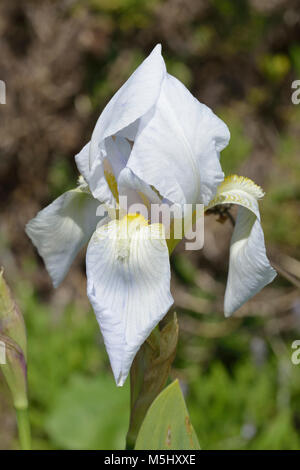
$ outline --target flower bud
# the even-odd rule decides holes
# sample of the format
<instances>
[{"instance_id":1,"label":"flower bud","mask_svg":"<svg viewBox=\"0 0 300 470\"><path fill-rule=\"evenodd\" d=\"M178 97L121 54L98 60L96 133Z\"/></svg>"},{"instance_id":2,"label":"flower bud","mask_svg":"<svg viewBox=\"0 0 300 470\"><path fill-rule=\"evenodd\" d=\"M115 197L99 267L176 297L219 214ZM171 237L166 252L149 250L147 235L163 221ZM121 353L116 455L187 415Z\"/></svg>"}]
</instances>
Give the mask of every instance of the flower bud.
<instances>
[{"instance_id":1,"label":"flower bud","mask_svg":"<svg viewBox=\"0 0 300 470\"><path fill-rule=\"evenodd\" d=\"M27 408L28 404L27 395L27 377L26 356L27 352L26 341L26 332L23 317L12 296L3 276L3 268L0 272L0 366L12 394L13 402L16 409L22 409Z\"/></svg>"}]
</instances>

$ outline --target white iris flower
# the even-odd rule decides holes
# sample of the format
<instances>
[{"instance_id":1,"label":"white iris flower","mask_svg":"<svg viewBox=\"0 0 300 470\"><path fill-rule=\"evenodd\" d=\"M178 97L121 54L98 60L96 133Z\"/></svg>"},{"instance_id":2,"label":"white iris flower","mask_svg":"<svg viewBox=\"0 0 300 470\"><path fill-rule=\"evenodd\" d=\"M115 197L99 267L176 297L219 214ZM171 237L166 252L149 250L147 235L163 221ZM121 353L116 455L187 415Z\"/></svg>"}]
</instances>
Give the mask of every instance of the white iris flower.
<instances>
[{"instance_id":1,"label":"white iris flower","mask_svg":"<svg viewBox=\"0 0 300 470\"><path fill-rule=\"evenodd\" d=\"M128 197L128 204L143 203L148 207L155 203L165 202L179 205L203 203L207 208L229 202L241 205L231 244L229 274L225 298L225 314L229 315L274 278L275 272L267 260L257 201L262 195L261 189L249 180L234 176L225 179L220 164L220 152L228 144L230 136L227 126L206 106L197 101L178 79L168 74L158 45L108 103L99 118L90 141L75 158L81 176L77 188L63 194L27 224L26 231L42 257L55 287L62 281L79 250L89 241L86 258L87 274L87 292L101 329L117 385L123 385L135 355L141 345L172 305L173 299L170 290L170 273L169 254L163 224L148 222L141 214L131 213L112 220L108 215L118 206L120 196ZM100 216L96 215L98 208L109 209Z\"/></svg>"}]
</instances>

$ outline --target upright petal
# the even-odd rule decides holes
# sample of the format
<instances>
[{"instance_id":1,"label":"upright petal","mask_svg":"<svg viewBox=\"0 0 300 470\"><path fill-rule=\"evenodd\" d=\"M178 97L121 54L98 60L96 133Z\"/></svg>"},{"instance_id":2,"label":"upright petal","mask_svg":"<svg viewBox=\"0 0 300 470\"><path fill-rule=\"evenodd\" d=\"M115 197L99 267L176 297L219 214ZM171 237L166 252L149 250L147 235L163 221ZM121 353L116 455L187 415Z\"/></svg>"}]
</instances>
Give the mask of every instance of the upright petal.
<instances>
[{"instance_id":1,"label":"upright petal","mask_svg":"<svg viewBox=\"0 0 300 470\"><path fill-rule=\"evenodd\" d=\"M43 259L54 286L57 287L63 279L79 250L87 243L100 219L95 213L99 205L99 201L95 200L84 186L82 186L64 193L48 206L39 212L26 226L26 232L29 237Z\"/></svg>"},{"instance_id":2,"label":"upright petal","mask_svg":"<svg viewBox=\"0 0 300 470\"><path fill-rule=\"evenodd\" d=\"M142 117L131 154L127 166L140 178L157 189L161 195L174 203L184 204L197 202L207 204L215 195L218 185L224 177L219 160L219 153L228 143L230 136L227 126L206 106L197 101L185 87L174 77L167 75L163 83L160 95L155 107Z\"/></svg>"},{"instance_id":3,"label":"upright petal","mask_svg":"<svg viewBox=\"0 0 300 470\"><path fill-rule=\"evenodd\" d=\"M105 173L103 162L99 160L95 164L93 172L90 172L89 167L89 157L90 143L89 141L75 157L76 164L79 172L89 184L89 188L94 197L100 202L106 204L110 207L114 207L116 203L115 196L108 183Z\"/></svg>"},{"instance_id":4,"label":"upright petal","mask_svg":"<svg viewBox=\"0 0 300 470\"><path fill-rule=\"evenodd\" d=\"M147 212L147 218L151 219L150 218L151 210L151 204L161 204L161 199L158 193L147 184L138 177L126 166L120 173L118 180L119 195L127 197L127 207L129 212L134 212L130 208L131 205L136 203L141 204L144 206Z\"/></svg>"},{"instance_id":5,"label":"upright petal","mask_svg":"<svg viewBox=\"0 0 300 470\"><path fill-rule=\"evenodd\" d=\"M75 157L75 161L79 172L83 177L86 182L89 175L89 156L90 142L88 142Z\"/></svg>"},{"instance_id":6,"label":"upright petal","mask_svg":"<svg viewBox=\"0 0 300 470\"><path fill-rule=\"evenodd\" d=\"M122 170L126 167L131 150L131 145L127 139L118 135L119 136L107 138L105 142L106 148L107 159L112 169L114 175L117 181Z\"/></svg>"},{"instance_id":7,"label":"upright petal","mask_svg":"<svg viewBox=\"0 0 300 470\"><path fill-rule=\"evenodd\" d=\"M227 177L218 189L216 197L210 203L207 209L220 204L236 204L240 206L238 212L235 226L231 241L230 250L229 271L225 295L224 308L225 316L229 316L275 278L276 272L271 266L267 257L266 252L263 232L260 221L258 201L264 194L261 188L247 178L232 175Z\"/></svg>"},{"instance_id":8,"label":"upright petal","mask_svg":"<svg viewBox=\"0 0 300 470\"><path fill-rule=\"evenodd\" d=\"M92 170L96 160L101 156L101 151L105 153L104 142L106 138L116 134L121 130L121 135L130 139L136 131L136 121L147 112L155 103L160 93L161 85L166 73L164 61L161 55L161 46L157 45L150 54L136 70L112 98L103 111L98 120L92 135L90 151L90 170Z\"/></svg>"},{"instance_id":9,"label":"upright petal","mask_svg":"<svg viewBox=\"0 0 300 470\"><path fill-rule=\"evenodd\" d=\"M89 244L87 252L87 263L88 295L94 310L102 332L116 382L120 386L124 384L132 362L137 351L156 325L166 314L173 302L170 292L170 272L169 257L163 227L159 224L148 225L145 219L140 215L129 215L120 220L115 220L97 229Z\"/></svg>"}]
</instances>

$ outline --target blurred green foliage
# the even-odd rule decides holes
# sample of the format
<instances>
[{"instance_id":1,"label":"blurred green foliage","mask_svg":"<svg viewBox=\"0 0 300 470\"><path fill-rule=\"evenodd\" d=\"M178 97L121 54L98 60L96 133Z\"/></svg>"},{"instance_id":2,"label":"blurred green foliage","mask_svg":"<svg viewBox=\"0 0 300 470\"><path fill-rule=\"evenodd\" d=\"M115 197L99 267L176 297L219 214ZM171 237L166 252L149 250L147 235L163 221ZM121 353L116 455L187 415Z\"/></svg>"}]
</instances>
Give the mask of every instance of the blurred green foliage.
<instances>
[{"instance_id":1,"label":"blurred green foliage","mask_svg":"<svg viewBox=\"0 0 300 470\"><path fill-rule=\"evenodd\" d=\"M240 111L233 109L225 109L224 111L219 112L219 115L229 127L231 135L231 144L223 150L221 157L223 171L227 175L231 174L237 171L238 166L242 164L251 153L252 148L251 141L246 135L243 123L241 120Z\"/></svg>"},{"instance_id":2,"label":"blurred green foliage","mask_svg":"<svg viewBox=\"0 0 300 470\"><path fill-rule=\"evenodd\" d=\"M129 415L129 391L128 386L118 389L110 375L100 374L96 377L88 378L82 375L73 375L67 385L59 395L57 401L46 422L45 428L54 443L64 449L123 449L125 445L125 438L128 427Z\"/></svg>"},{"instance_id":3,"label":"blurred green foliage","mask_svg":"<svg viewBox=\"0 0 300 470\"><path fill-rule=\"evenodd\" d=\"M124 447L129 415L129 395L128 382L122 390L116 387L111 373L103 344L99 343L100 334L92 311L86 312L69 303L58 315L44 303L38 300L29 284L23 282L18 285L18 298L27 323L29 350L29 382L34 448L47 449L55 448L78 449L115 449ZM258 328L259 322L252 323L252 327L246 322L234 334L219 340L181 336L175 366L177 375L186 377L182 384L192 423L198 436L201 447L205 449L297 449L300 445L300 438L297 428L300 417L300 380L299 369L290 362L290 357L285 354L278 358L266 338L255 336L250 332Z\"/></svg>"},{"instance_id":4,"label":"blurred green foliage","mask_svg":"<svg viewBox=\"0 0 300 470\"><path fill-rule=\"evenodd\" d=\"M187 400L187 404L196 430L203 448L212 449L299 449L300 443L300 437L296 427L295 418L290 410L299 408L299 393L300 379L298 369L292 367L287 357L285 364L280 364L273 358L259 367L247 355L242 355L230 372L224 364L215 362L208 371L195 378L190 384L191 390ZM293 377L285 377L286 382L278 383L280 371L277 366L285 367L285 374L291 373ZM200 413L200 410L209 410L209 412Z\"/></svg>"},{"instance_id":5,"label":"blurred green foliage","mask_svg":"<svg viewBox=\"0 0 300 470\"><path fill-rule=\"evenodd\" d=\"M41 303L36 297L30 283L23 281L18 284L17 291L20 303L27 325L29 346L28 355L28 377L31 407L31 420L35 437L34 446L38 448L97 448L122 448L125 443L125 437L129 416L129 399L128 388L118 389L109 370L107 355L101 342L100 332L93 311L83 312L73 304L69 304L56 315L54 310L45 303Z\"/></svg>"}]
</instances>

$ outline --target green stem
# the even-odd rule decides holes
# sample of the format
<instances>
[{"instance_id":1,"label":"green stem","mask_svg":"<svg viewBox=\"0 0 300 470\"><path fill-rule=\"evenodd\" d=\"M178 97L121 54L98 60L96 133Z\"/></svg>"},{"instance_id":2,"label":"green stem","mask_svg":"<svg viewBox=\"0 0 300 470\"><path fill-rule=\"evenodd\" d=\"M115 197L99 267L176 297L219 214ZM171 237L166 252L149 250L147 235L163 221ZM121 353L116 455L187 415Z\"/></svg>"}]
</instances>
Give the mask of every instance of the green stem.
<instances>
[{"instance_id":1,"label":"green stem","mask_svg":"<svg viewBox=\"0 0 300 470\"><path fill-rule=\"evenodd\" d=\"M134 449L136 439L138 432L147 410L155 397L153 397L153 393L147 394L144 393L144 384L145 376L149 363L149 353L150 347L147 342L143 344L138 353L131 368L130 375L130 383L131 401L130 408L131 408L129 429L126 438L126 450L130 450Z\"/></svg>"},{"instance_id":2,"label":"green stem","mask_svg":"<svg viewBox=\"0 0 300 470\"><path fill-rule=\"evenodd\" d=\"M29 418L28 412L28 408L21 408L17 409L16 407L16 414L17 418L18 430L20 446L21 450L30 450L31 448L31 436Z\"/></svg>"},{"instance_id":3,"label":"green stem","mask_svg":"<svg viewBox=\"0 0 300 470\"><path fill-rule=\"evenodd\" d=\"M152 332L138 352L133 362L130 373L131 401L131 407L129 428L126 439L126 450L134 449L137 436L142 423L151 404L163 389L167 381L172 363L174 359L177 344L178 334L178 325L175 312L169 312L156 328Z\"/></svg>"}]
</instances>

